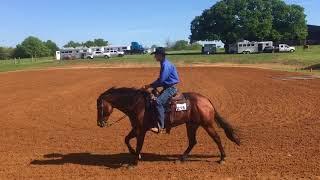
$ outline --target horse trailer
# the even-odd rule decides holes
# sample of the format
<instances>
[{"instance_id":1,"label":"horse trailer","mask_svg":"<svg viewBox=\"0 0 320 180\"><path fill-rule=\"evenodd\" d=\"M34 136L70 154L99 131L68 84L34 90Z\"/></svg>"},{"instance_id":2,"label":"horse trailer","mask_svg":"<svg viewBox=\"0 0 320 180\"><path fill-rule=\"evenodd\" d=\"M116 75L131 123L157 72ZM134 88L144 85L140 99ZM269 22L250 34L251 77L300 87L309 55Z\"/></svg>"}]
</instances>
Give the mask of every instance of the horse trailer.
<instances>
[{"instance_id":1,"label":"horse trailer","mask_svg":"<svg viewBox=\"0 0 320 180\"><path fill-rule=\"evenodd\" d=\"M104 47L104 51L106 52L115 51L122 52L126 52L131 50L131 47L129 46L115 46L111 45L113 46L108 46Z\"/></svg>"},{"instance_id":2,"label":"horse trailer","mask_svg":"<svg viewBox=\"0 0 320 180\"><path fill-rule=\"evenodd\" d=\"M63 59L61 60L67 59L65 60L72 59L84 59L91 58L95 56L102 56L102 55L110 57L110 55L109 54L113 52L119 52L117 53L123 55L125 52L130 51L130 46L106 46L104 47L85 47L67 48L63 48L56 52L56 59L58 60Z\"/></svg>"},{"instance_id":3,"label":"horse trailer","mask_svg":"<svg viewBox=\"0 0 320 180\"><path fill-rule=\"evenodd\" d=\"M57 52L56 51L57 56L56 56L58 60L58 57L60 57L59 60L62 59L62 60L79 59L85 59L87 55L87 54L92 53L92 49L84 47L79 47L75 48L64 48Z\"/></svg>"},{"instance_id":4,"label":"horse trailer","mask_svg":"<svg viewBox=\"0 0 320 180\"><path fill-rule=\"evenodd\" d=\"M217 48L216 44L204 44L202 47L202 54L215 54L217 50Z\"/></svg>"},{"instance_id":5,"label":"horse trailer","mask_svg":"<svg viewBox=\"0 0 320 180\"><path fill-rule=\"evenodd\" d=\"M260 53L264 51L265 47L273 46L273 42L272 41L256 42L245 41L247 40L240 42L239 42L232 44L229 45L229 53L247 54L254 53Z\"/></svg>"}]
</instances>

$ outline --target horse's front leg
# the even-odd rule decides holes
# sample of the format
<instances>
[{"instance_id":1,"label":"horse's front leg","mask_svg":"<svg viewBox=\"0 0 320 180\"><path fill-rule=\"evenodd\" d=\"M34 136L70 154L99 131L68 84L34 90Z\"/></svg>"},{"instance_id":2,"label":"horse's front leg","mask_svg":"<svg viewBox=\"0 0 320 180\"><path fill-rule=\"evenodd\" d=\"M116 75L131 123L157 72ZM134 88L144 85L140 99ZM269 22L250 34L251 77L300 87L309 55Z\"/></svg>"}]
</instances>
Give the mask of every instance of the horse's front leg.
<instances>
[{"instance_id":1,"label":"horse's front leg","mask_svg":"<svg viewBox=\"0 0 320 180\"><path fill-rule=\"evenodd\" d=\"M137 165L139 160L141 159L141 153L140 155L143 146L144 140L146 134L146 130L141 130L139 131L138 129L137 134L137 141L136 152L136 156L135 160L134 165Z\"/></svg>"},{"instance_id":2,"label":"horse's front leg","mask_svg":"<svg viewBox=\"0 0 320 180\"><path fill-rule=\"evenodd\" d=\"M125 143L127 146L130 153L135 155L136 153L136 152L132 147L130 144L130 140L136 137L136 132L134 128L133 128L125 138Z\"/></svg>"},{"instance_id":3,"label":"horse's front leg","mask_svg":"<svg viewBox=\"0 0 320 180\"><path fill-rule=\"evenodd\" d=\"M180 158L181 161L185 161L187 158L189 154L193 148L197 143L196 137L196 133L199 126L200 125L194 124L186 124L187 132L188 139L189 143L188 147Z\"/></svg>"}]
</instances>

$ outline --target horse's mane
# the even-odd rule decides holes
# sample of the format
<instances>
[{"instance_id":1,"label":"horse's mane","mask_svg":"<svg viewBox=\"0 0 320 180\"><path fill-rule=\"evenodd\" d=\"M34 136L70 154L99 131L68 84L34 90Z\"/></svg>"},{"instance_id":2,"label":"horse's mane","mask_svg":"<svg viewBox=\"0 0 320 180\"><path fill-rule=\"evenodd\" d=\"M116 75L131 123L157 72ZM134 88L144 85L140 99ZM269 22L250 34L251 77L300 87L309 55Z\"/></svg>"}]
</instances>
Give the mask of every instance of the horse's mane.
<instances>
[{"instance_id":1,"label":"horse's mane","mask_svg":"<svg viewBox=\"0 0 320 180\"><path fill-rule=\"evenodd\" d=\"M143 94L143 97L147 97L149 94L149 92L145 90L141 89L125 87L115 88L117 87L113 87L106 90L106 91L102 93L99 97L100 98L106 97L107 95L116 94L135 95L134 96L139 93Z\"/></svg>"}]
</instances>

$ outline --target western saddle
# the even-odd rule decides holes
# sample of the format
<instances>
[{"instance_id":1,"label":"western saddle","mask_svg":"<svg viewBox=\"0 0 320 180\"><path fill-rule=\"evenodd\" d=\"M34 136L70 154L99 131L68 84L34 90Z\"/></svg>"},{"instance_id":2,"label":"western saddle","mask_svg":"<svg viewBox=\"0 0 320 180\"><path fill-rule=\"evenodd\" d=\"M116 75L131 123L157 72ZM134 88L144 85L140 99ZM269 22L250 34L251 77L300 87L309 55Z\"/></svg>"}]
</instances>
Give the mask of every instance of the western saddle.
<instances>
[{"instance_id":1,"label":"western saddle","mask_svg":"<svg viewBox=\"0 0 320 180\"><path fill-rule=\"evenodd\" d=\"M178 91L178 92L173 95L168 101L165 107L165 125L166 131L169 135L171 129L174 124L174 122L176 115L189 111L190 107L190 102L188 98L184 96L184 94ZM153 89L151 93L151 104L154 104L154 100L161 94L157 89ZM154 105L151 105L154 109L155 111Z\"/></svg>"}]
</instances>

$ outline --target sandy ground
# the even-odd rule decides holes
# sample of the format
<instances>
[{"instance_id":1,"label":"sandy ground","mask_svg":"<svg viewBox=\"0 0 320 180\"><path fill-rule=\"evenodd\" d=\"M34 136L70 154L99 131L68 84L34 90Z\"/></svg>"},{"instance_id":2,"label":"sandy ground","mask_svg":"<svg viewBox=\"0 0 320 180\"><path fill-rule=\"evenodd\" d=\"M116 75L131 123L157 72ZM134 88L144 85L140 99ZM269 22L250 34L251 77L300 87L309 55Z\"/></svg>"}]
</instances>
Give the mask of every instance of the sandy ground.
<instances>
[{"instance_id":1,"label":"sandy ground","mask_svg":"<svg viewBox=\"0 0 320 180\"><path fill-rule=\"evenodd\" d=\"M180 91L194 91L202 93L210 98L220 113L224 117L236 127L242 140L242 146L237 146L227 139L222 130L218 131L222 139L227 156L226 164L222 165L217 163L219 152L215 144L203 130L198 131L198 143L194 149L188 162L180 163L176 160L187 146L186 131L184 125L172 130L171 135L157 135L148 132L143 149L143 160L138 167L132 169L126 168L131 158L124 143L124 138L130 129L128 118L109 128L100 128L96 126L96 99L101 92L113 86L139 87L153 80L158 74L158 68L101 68L61 69L24 72L0 73L0 125L0 179L33 179L37 178L60 179L78 179L137 178L141 179L160 178L217 178L269 178L276 179L307 178L320 179L320 79L299 80L289 78L298 74L249 68L229 67L185 67L178 69L182 80ZM111 118L111 122L122 116L122 112L115 111Z\"/></svg>"}]
</instances>

